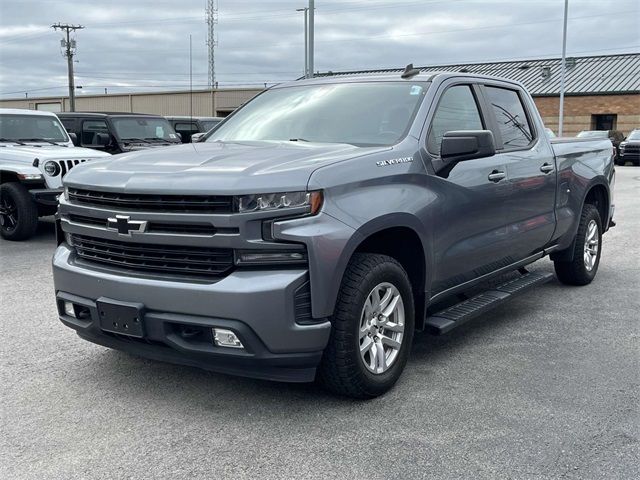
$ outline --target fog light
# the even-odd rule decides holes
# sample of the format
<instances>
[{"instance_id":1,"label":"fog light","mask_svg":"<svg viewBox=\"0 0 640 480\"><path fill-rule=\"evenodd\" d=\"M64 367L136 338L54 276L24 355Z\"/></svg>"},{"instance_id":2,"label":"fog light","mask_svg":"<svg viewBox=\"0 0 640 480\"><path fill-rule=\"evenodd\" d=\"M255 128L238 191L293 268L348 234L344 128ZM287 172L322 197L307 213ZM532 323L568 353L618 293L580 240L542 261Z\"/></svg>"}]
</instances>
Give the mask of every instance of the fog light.
<instances>
[{"instance_id":1,"label":"fog light","mask_svg":"<svg viewBox=\"0 0 640 480\"><path fill-rule=\"evenodd\" d=\"M64 306L65 314L74 318L76 318L76 315L74 305L72 302L64 301Z\"/></svg>"},{"instance_id":2,"label":"fog light","mask_svg":"<svg viewBox=\"0 0 640 480\"><path fill-rule=\"evenodd\" d=\"M213 334L214 344L221 347L240 348L244 348L242 343L233 331L226 329L216 328L212 329Z\"/></svg>"}]
</instances>

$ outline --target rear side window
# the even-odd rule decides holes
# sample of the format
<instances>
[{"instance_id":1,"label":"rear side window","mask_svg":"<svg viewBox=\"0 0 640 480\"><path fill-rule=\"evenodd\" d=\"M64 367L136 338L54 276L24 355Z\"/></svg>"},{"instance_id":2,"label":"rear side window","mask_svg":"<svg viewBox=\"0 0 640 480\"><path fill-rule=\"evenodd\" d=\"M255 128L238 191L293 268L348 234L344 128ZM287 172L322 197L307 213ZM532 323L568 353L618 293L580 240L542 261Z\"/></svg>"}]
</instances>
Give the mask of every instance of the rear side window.
<instances>
[{"instance_id":1,"label":"rear side window","mask_svg":"<svg viewBox=\"0 0 640 480\"><path fill-rule=\"evenodd\" d=\"M464 130L482 130L483 126L482 121L476 101L469 85L461 85L448 88L444 93L441 98L431 123L428 136L427 145L429 152L439 155L440 151L442 138L446 132Z\"/></svg>"},{"instance_id":2,"label":"rear side window","mask_svg":"<svg viewBox=\"0 0 640 480\"><path fill-rule=\"evenodd\" d=\"M486 90L489 102L494 112L503 143L504 149L526 147L532 142L533 138L532 130L520 97L516 91L507 89L487 86Z\"/></svg>"}]
</instances>

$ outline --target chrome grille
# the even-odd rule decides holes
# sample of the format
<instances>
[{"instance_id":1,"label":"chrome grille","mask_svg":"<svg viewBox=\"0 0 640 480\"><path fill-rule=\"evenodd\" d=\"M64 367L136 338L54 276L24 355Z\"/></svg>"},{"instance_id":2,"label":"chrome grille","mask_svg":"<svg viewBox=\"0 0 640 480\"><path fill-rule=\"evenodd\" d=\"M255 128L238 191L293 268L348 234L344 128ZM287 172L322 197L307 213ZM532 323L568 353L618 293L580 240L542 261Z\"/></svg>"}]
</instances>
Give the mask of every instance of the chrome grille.
<instances>
[{"instance_id":1,"label":"chrome grille","mask_svg":"<svg viewBox=\"0 0 640 480\"><path fill-rule=\"evenodd\" d=\"M177 213L233 213L233 196L161 195L104 192L99 191L69 188L69 201L76 203L104 207L114 208L127 211L156 211Z\"/></svg>"},{"instance_id":2,"label":"chrome grille","mask_svg":"<svg viewBox=\"0 0 640 480\"><path fill-rule=\"evenodd\" d=\"M228 274L233 269L233 250L226 248L190 247L122 242L73 234L70 239L78 257L84 260L118 268L127 268L142 272L165 274L182 275L192 277L220 278Z\"/></svg>"}]
</instances>

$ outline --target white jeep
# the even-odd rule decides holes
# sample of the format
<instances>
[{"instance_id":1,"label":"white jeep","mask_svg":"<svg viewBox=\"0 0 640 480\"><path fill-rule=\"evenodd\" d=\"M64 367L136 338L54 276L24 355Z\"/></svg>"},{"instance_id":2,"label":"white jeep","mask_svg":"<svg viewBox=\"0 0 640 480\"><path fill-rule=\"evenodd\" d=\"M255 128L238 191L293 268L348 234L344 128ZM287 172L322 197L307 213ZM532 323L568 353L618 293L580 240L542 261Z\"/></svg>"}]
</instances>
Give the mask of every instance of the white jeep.
<instances>
[{"instance_id":1,"label":"white jeep","mask_svg":"<svg viewBox=\"0 0 640 480\"><path fill-rule=\"evenodd\" d=\"M0 109L0 235L7 240L23 240L32 236L36 231L39 217L54 214L57 207L57 198L62 192L62 178L74 166L86 161L111 156L106 153L84 148L75 147L68 133L54 113L19 109Z\"/></svg>"}]
</instances>

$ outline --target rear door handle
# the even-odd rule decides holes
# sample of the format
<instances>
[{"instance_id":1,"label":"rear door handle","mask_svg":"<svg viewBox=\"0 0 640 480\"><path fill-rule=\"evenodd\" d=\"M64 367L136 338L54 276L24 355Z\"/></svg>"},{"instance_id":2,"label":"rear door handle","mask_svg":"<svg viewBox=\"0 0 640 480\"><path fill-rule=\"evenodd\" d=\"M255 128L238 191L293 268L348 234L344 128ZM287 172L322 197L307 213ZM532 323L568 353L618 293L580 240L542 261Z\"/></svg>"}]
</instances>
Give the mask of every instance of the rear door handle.
<instances>
[{"instance_id":1,"label":"rear door handle","mask_svg":"<svg viewBox=\"0 0 640 480\"><path fill-rule=\"evenodd\" d=\"M554 170L554 166L548 163L544 163L540 168L540 171L544 173L549 173L553 171Z\"/></svg>"},{"instance_id":2,"label":"rear door handle","mask_svg":"<svg viewBox=\"0 0 640 480\"><path fill-rule=\"evenodd\" d=\"M494 170L488 175L488 179L493 182L498 182L506 177L506 176L505 172L496 170Z\"/></svg>"}]
</instances>

